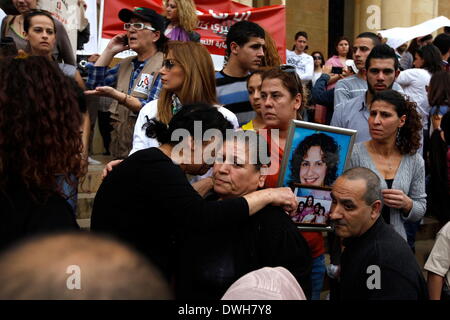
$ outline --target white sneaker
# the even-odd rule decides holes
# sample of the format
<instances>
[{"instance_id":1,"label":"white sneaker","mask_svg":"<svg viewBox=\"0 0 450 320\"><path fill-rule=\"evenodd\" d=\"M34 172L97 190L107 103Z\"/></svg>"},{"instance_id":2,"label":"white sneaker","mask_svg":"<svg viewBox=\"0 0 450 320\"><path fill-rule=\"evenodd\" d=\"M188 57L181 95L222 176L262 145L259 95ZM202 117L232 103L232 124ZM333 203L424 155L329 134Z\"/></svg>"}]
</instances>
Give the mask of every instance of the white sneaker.
<instances>
[{"instance_id":1,"label":"white sneaker","mask_svg":"<svg viewBox=\"0 0 450 320\"><path fill-rule=\"evenodd\" d=\"M88 163L92 165L98 165L102 164L101 162L94 159L90 157L88 157Z\"/></svg>"}]
</instances>

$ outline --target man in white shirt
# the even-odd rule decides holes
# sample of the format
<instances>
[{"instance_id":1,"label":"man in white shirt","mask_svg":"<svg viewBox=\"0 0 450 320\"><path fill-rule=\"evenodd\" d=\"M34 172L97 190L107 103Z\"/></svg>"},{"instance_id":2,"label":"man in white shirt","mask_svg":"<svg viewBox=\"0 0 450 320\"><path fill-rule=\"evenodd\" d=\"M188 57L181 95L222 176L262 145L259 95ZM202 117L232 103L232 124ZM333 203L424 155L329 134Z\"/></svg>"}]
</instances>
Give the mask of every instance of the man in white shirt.
<instances>
[{"instance_id":1,"label":"man in white shirt","mask_svg":"<svg viewBox=\"0 0 450 320\"><path fill-rule=\"evenodd\" d=\"M314 71L314 62L313 58L309 55L305 53L305 50L308 49L308 36L306 32L300 31L295 35L295 41L294 46L292 51L286 49L286 60L288 65L295 66L298 75L303 82L307 82L312 80L313 75Z\"/></svg>"}]
</instances>

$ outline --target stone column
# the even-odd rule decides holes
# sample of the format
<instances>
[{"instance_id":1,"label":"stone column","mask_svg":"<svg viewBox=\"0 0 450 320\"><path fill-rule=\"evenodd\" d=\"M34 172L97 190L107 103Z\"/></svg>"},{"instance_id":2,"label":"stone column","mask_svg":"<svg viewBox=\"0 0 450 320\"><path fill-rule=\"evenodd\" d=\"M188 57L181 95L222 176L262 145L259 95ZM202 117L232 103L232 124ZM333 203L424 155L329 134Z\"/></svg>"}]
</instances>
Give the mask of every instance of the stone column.
<instances>
[{"instance_id":1,"label":"stone column","mask_svg":"<svg viewBox=\"0 0 450 320\"><path fill-rule=\"evenodd\" d=\"M381 29L388 29L396 27L409 27L413 25L412 16L412 0L382 0L381 5L381 18Z\"/></svg>"},{"instance_id":2,"label":"stone column","mask_svg":"<svg viewBox=\"0 0 450 320\"><path fill-rule=\"evenodd\" d=\"M355 36L363 32L369 31L374 32L378 31L381 27L381 4L382 0L355 0L354 18L355 24L354 28L354 32Z\"/></svg>"},{"instance_id":3,"label":"stone column","mask_svg":"<svg viewBox=\"0 0 450 320\"><path fill-rule=\"evenodd\" d=\"M412 0L412 25L416 25L431 19L438 16L438 10L439 0Z\"/></svg>"},{"instance_id":4,"label":"stone column","mask_svg":"<svg viewBox=\"0 0 450 320\"><path fill-rule=\"evenodd\" d=\"M326 55L328 48L328 4L328 0L301 1L295 0L288 0L286 3L286 47L291 50L294 40L294 35L301 30L308 32L309 42L308 40L309 46L308 53L318 50Z\"/></svg>"}]
</instances>

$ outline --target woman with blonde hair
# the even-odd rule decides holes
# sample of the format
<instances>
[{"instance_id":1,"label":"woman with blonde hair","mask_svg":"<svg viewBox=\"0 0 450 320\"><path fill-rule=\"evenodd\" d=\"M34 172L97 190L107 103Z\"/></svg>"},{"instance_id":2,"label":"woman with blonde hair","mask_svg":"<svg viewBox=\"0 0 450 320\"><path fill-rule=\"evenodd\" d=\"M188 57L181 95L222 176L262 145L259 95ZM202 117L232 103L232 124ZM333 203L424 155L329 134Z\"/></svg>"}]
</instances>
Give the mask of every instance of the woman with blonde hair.
<instances>
[{"instance_id":1,"label":"woman with blonde hair","mask_svg":"<svg viewBox=\"0 0 450 320\"><path fill-rule=\"evenodd\" d=\"M193 30L197 27L198 20L197 17L195 4L193 0L164 0L164 15L166 18L166 27L165 36L171 40L182 41L193 41L198 42L200 39L200 35Z\"/></svg>"}]
</instances>

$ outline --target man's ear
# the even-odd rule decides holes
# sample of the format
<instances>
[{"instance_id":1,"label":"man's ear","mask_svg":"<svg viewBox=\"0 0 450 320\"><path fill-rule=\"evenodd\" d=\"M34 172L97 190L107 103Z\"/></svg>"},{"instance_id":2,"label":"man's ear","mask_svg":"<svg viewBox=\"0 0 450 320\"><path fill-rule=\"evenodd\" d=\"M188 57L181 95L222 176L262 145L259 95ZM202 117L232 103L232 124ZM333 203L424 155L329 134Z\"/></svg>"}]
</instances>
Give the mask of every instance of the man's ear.
<instances>
[{"instance_id":1,"label":"man's ear","mask_svg":"<svg viewBox=\"0 0 450 320\"><path fill-rule=\"evenodd\" d=\"M230 45L230 53L233 54L237 55L239 51L240 46L235 42L231 42Z\"/></svg>"},{"instance_id":2,"label":"man's ear","mask_svg":"<svg viewBox=\"0 0 450 320\"><path fill-rule=\"evenodd\" d=\"M396 80L399 75L400 73L400 70L396 70L395 73L395 78Z\"/></svg>"},{"instance_id":3,"label":"man's ear","mask_svg":"<svg viewBox=\"0 0 450 320\"><path fill-rule=\"evenodd\" d=\"M154 31L155 37L153 40L154 44L155 43L160 39L161 33L160 31Z\"/></svg>"},{"instance_id":4,"label":"man's ear","mask_svg":"<svg viewBox=\"0 0 450 320\"><path fill-rule=\"evenodd\" d=\"M371 217L374 221L375 220L380 216L382 208L382 202L380 200L376 200L376 201L372 203L371 207L372 209L371 213Z\"/></svg>"}]
</instances>

